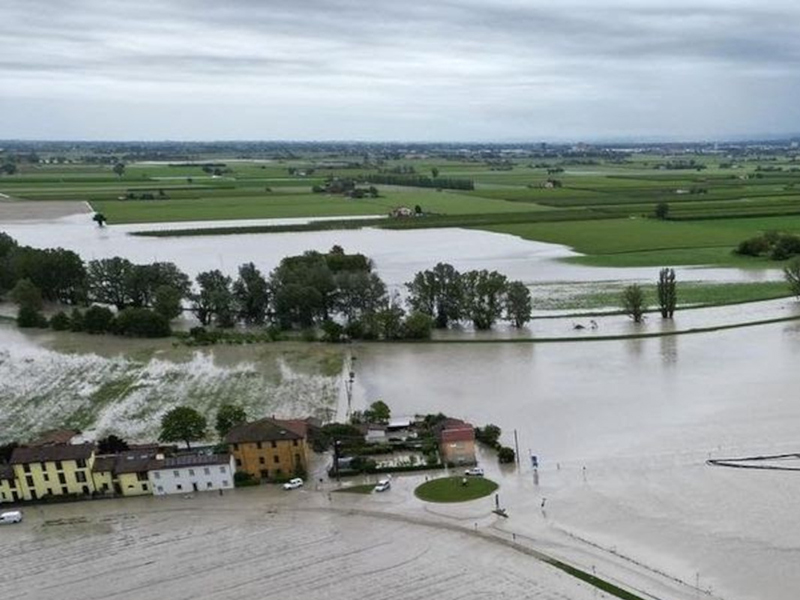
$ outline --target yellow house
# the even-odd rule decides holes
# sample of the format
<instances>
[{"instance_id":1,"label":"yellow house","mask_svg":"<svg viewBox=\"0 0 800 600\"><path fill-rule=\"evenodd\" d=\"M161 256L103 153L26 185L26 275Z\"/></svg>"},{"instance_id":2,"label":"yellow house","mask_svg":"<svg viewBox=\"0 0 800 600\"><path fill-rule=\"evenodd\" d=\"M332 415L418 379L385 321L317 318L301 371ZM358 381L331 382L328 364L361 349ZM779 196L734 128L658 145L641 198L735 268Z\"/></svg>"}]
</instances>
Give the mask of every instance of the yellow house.
<instances>
[{"instance_id":1,"label":"yellow house","mask_svg":"<svg viewBox=\"0 0 800 600\"><path fill-rule=\"evenodd\" d=\"M96 457L92 470L92 476L95 488L98 493L128 496L150 495L154 492L148 479L148 472L151 461L155 458L155 453L147 450L131 450L112 455L103 455Z\"/></svg>"},{"instance_id":2,"label":"yellow house","mask_svg":"<svg viewBox=\"0 0 800 600\"><path fill-rule=\"evenodd\" d=\"M234 458L237 471L244 471L256 478L264 480L285 478L307 473L310 454L307 437L309 422L300 420L282 420L266 418L250 423L245 423L235 427L229 432L225 439Z\"/></svg>"},{"instance_id":3,"label":"yellow house","mask_svg":"<svg viewBox=\"0 0 800 600\"><path fill-rule=\"evenodd\" d=\"M5 503L17 502L20 498L17 491L13 468L10 465L0 464L0 504Z\"/></svg>"},{"instance_id":4,"label":"yellow house","mask_svg":"<svg viewBox=\"0 0 800 600\"><path fill-rule=\"evenodd\" d=\"M18 500L36 500L49 496L78 495L88 496L95 491L92 475L95 448L93 444L58 444L33 447L19 447L13 450L10 462L14 475Z\"/></svg>"}]
</instances>

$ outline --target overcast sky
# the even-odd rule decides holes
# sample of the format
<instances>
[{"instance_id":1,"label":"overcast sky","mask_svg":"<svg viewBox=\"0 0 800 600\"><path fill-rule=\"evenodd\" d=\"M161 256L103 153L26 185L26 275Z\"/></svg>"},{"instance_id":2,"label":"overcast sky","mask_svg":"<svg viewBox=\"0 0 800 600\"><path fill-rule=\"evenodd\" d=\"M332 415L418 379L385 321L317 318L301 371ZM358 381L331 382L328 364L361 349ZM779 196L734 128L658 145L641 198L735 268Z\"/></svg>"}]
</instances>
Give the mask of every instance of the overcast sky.
<instances>
[{"instance_id":1,"label":"overcast sky","mask_svg":"<svg viewBox=\"0 0 800 600\"><path fill-rule=\"evenodd\" d=\"M800 133L800 3L796 0L457 0L180 0L113 2L105 0L0 0L0 138L55 139L289 139L572 141L633 137L648 138L722 139L734 136Z\"/></svg>"}]
</instances>

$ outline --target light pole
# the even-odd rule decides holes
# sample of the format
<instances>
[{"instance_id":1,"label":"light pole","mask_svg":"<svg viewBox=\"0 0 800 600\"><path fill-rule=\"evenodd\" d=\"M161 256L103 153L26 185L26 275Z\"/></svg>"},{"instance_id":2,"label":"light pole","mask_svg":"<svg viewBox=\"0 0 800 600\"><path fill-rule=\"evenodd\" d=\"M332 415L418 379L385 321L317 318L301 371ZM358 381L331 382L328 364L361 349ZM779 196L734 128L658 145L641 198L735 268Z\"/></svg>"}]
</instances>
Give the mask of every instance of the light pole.
<instances>
[{"instance_id":1,"label":"light pole","mask_svg":"<svg viewBox=\"0 0 800 600\"><path fill-rule=\"evenodd\" d=\"M345 382L345 386L347 398L347 408L346 417L348 422L350 421L352 410L352 399L353 387L355 379L355 365L356 357L351 354L348 363L348 374Z\"/></svg>"}]
</instances>

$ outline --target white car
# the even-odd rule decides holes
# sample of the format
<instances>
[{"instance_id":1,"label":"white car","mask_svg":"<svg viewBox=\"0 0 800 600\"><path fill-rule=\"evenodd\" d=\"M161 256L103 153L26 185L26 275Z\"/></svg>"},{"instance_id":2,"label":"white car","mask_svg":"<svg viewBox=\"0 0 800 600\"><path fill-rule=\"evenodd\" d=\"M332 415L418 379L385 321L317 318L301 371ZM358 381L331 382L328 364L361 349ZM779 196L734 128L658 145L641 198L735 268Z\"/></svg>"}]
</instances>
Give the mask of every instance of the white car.
<instances>
[{"instance_id":1,"label":"white car","mask_svg":"<svg viewBox=\"0 0 800 600\"><path fill-rule=\"evenodd\" d=\"M389 490L391 487L391 481L387 479L383 479L378 482L374 489L375 492L383 492Z\"/></svg>"},{"instance_id":2,"label":"white car","mask_svg":"<svg viewBox=\"0 0 800 600\"><path fill-rule=\"evenodd\" d=\"M482 468L478 467L474 467L466 470L465 473L466 476L480 476L480 477L484 476L484 471Z\"/></svg>"},{"instance_id":3,"label":"white car","mask_svg":"<svg viewBox=\"0 0 800 600\"><path fill-rule=\"evenodd\" d=\"M0 514L0 523L18 523L22 521L22 511L8 511Z\"/></svg>"},{"instance_id":4,"label":"white car","mask_svg":"<svg viewBox=\"0 0 800 600\"><path fill-rule=\"evenodd\" d=\"M301 478L294 478L289 481L283 484L283 490L289 490L296 489L303 486L304 482Z\"/></svg>"}]
</instances>

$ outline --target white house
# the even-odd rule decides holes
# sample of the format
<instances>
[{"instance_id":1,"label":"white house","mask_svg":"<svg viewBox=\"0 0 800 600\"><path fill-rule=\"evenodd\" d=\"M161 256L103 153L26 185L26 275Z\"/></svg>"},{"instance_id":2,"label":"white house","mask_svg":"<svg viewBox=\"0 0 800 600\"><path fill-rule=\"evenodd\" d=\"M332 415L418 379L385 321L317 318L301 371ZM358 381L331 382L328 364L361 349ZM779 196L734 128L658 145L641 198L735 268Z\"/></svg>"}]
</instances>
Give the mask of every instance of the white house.
<instances>
[{"instance_id":1,"label":"white house","mask_svg":"<svg viewBox=\"0 0 800 600\"><path fill-rule=\"evenodd\" d=\"M235 471L234 457L228 453L223 455L196 455L159 458L151 462L148 473L148 478L154 495L178 494L225 489L232 489L234 485L233 475Z\"/></svg>"}]
</instances>

